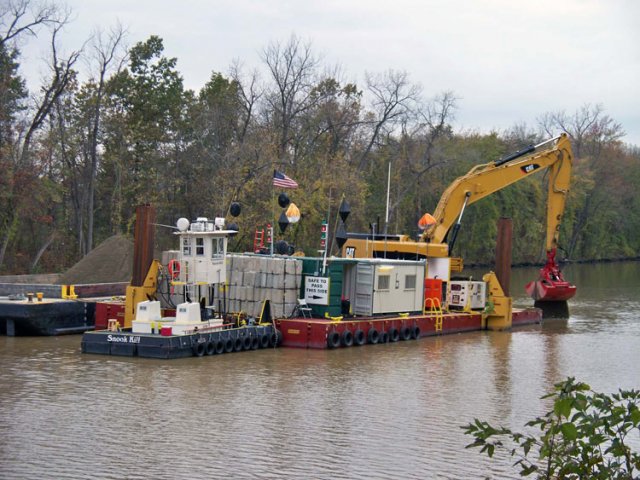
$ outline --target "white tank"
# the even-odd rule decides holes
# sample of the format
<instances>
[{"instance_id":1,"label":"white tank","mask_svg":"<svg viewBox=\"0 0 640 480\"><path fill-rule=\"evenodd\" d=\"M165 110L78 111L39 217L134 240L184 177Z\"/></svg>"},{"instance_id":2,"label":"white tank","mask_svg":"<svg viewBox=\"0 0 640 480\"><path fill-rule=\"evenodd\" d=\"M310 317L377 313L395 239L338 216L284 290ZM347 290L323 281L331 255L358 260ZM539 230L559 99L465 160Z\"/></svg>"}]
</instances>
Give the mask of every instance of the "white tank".
<instances>
[{"instance_id":1,"label":"white tank","mask_svg":"<svg viewBox=\"0 0 640 480\"><path fill-rule=\"evenodd\" d=\"M176 324L193 324L201 322L200 307L200 303L189 302L180 304L176 306Z\"/></svg>"}]
</instances>

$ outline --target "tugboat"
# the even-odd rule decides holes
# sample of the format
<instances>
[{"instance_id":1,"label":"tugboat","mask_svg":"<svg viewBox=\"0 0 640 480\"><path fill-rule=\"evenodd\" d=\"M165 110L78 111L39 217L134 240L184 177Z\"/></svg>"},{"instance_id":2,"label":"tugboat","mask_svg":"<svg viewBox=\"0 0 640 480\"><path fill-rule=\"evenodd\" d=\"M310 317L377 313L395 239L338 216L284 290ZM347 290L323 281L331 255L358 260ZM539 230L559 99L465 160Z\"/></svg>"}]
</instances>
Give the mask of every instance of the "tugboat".
<instances>
[{"instance_id":1,"label":"tugboat","mask_svg":"<svg viewBox=\"0 0 640 480\"><path fill-rule=\"evenodd\" d=\"M176 236L181 240L177 259L171 261L171 285L174 290L182 290L176 296L185 300L175 306L175 316L162 316L161 302L153 298L157 292L157 280L160 267L157 261L153 260L143 285L128 287L123 326L116 317L107 320L107 329L84 333L81 344L82 352L113 355L161 358L173 358L209 355L277 346L280 340L268 313L250 322L230 321L220 307L216 308L212 301L215 290L223 290L226 279L227 238L237 232L224 229L224 218L216 218L214 222L202 217L191 223L187 218L178 219ZM130 320L128 314L131 308L136 317ZM146 239L152 238L147 232Z\"/></svg>"}]
</instances>

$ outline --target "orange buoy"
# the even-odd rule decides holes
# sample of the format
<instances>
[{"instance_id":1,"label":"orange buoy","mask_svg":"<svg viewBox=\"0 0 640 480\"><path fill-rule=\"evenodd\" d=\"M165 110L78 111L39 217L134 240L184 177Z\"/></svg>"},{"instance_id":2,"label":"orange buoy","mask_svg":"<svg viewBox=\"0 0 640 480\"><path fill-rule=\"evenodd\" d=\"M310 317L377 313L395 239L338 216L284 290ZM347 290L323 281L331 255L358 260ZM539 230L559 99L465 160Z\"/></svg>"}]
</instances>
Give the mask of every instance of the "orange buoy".
<instances>
[{"instance_id":1,"label":"orange buoy","mask_svg":"<svg viewBox=\"0 0 640 480\"><path fill-rule=\"evenodd\" d=\"M419 219L418 223L418 227L422 230L424 230L430 226L436 223L436 219L430 214L426 213Z\"/></svg>"}]
</instances>

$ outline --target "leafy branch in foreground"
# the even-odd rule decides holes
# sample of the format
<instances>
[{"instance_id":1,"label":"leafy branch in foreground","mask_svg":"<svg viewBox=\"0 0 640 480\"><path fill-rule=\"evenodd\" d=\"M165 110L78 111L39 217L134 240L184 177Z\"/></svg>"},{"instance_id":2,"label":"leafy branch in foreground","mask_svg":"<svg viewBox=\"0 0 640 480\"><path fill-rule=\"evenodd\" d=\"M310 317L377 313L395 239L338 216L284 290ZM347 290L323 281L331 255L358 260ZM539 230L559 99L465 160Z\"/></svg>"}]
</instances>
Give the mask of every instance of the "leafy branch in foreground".
<instances>
[{"instance_id":1,"label":"leafy branch in foreground","mask_svg":"<svg viewBox=\"0 0 640 480\"><path fill-rule=\"evenodd\" d=\"M640 390L622 391L610 395L594 392L587 383L577 382L572 376L563 382L556 384L553 392L541 398L554 398L553 410L528 422L526 426L540 431L536 434L519 433L503 427L496 428L486 422L477 419L463 427L466 435L471 435L475 440L465 448L480 448L480 453L485 453L491 458L498 449L507 451L516 461L514 465L520 469L520 475L524 477L534 474L540 479L576 479L580 478L603 479L640 479L640 453L633 450L629 443L630 435L637 446L640 439Z\"/></svg>"}]
</instances>

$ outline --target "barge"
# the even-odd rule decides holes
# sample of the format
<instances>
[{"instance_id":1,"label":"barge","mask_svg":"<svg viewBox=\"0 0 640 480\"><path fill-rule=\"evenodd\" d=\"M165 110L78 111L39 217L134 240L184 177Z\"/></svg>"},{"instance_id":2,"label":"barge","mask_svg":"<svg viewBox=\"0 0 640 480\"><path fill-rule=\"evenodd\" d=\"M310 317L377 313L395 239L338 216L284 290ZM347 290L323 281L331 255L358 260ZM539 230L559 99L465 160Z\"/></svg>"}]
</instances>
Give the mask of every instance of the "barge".
<instances>
[{"instance_id":1,"label":"barge","mask_svg":"<svg viewBox=\"0 0 640 480\"><path fill-rule=\"evenodd\" d=\"M94 328L94 318L95 302L89 301L70 300L57 298L43 298L41 293L34 295L30 293L26 296L16 296L0 298L0 333L9 336L43 336L81 333Z\"/></svg>"},{"instance_id":2,"label":"barge","mask_svg":"<svg viewBox=\"0 0 640 480\"><path fill-rule=\"evenodd\" d=\"M414 260L376 258L298 257L251 254L227 254L227 239L236 232L224 229L224 219L198 218L194 223L182 218L178 222L179 250L163 255L162 263L149 257L146 277L128 287L125 301L99 303L96 307L96 331L84 333L80 347L83 353L161 358L211 355L270 347L335 348L413 340L426 336L496 329L541 322L543 313L538 309L514 310L493 272L485 275L481 281L451 277L452 259L439 257ZM147 232L147 244L152 236ZM134 259L134 264L146 262Z\"/></svg>"},{"instance_id":3,"label":"barge","mask_svg":"<svg viewBox=\"0 0 640 480\"><path fill-rule=\"evenodd\" d=\"M15 336L50 336L70 334L77 334L94 329L96 307L102 298L123 294L126 287L124 283L68 285L45 284L1 283L0 289L0 335Z\"/></svg>"},{"instance_id":4,"label":"barge","mask_svg":"<svg viewBox=\"0 0 640 480\"><path fill-rule=\"evenodd\" d=\"M537 308L515 309L511 308L511 298L505 296L494 274L488 274L480 281L450 279L448 259L435 259L416 261L362 258L334 258L324 259L302 258L302 297L292 318L277 318L275 324L282 334L282 345L288 347L328 349L412 340L427 336L451 334L534 324L542 322L542 310Z\"/></svg>"},{"instance_id":5,"label":"barge","mask_svg":"<svg viewBox=\"0 0 640 480\"><path fill-rule=\"evenodd\" d=\"M276 320L276 325L282 335L282 346L287 347L325 349L331 349L366 345L372 345L414 340L423 337L485 330L486 326L481 313L460 313L444 313L440 315L421 315L401 316L395 315L378 318L332 320L308 318L293 318ZM542 323L542 311L537 308L513 310L513 326L521 326Z\"/></svg>"}]
</instances>

